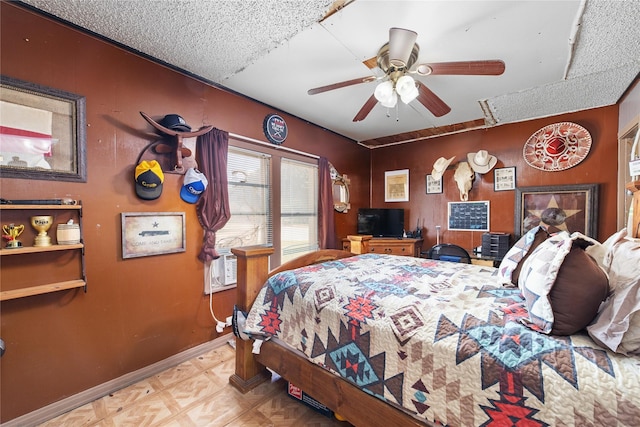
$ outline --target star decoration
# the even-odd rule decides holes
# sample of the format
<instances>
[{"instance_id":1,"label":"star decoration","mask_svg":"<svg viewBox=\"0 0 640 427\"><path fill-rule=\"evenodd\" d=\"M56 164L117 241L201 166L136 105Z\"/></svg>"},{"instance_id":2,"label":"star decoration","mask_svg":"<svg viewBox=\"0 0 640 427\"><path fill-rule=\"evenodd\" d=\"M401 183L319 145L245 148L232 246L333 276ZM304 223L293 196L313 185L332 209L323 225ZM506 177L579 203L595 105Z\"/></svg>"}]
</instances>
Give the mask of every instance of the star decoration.
<instances>
[{"instance_id":1,"label":"star decoration","mask_svg":"<svg viewBox=\"0 0 640 427\"><path fill-rule=\"evenodd\" d=\"M539 209L527 210L527 212L531 214L543 224L551 231L548 227L554 227L560 230L569 232L566 224L566 220L571 217L574 216L583 211L579 209L564 209L560 208L555 196L552 196L547 205L544 209Z\"/></svg>"}]
</instances>

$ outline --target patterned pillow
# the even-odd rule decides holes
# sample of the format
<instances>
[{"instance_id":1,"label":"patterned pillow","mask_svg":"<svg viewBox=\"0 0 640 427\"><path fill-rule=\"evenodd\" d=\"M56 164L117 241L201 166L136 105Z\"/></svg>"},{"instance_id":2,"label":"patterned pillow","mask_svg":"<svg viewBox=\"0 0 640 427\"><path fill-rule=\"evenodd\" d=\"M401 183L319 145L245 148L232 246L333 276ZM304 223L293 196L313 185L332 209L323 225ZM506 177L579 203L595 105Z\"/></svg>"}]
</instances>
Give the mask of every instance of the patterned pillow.
<instances>
[{"instance_id":1,"label":"patterned pillow","mask_svg":"<svg viewBox=\"0 0 640 427\"><path fill-rule=\"evenodd\" d=\"M587 327L588 334L598 343L618 353L640 355L640 239L627 238L616 241L606 255L608 272L613 293L602 305L599 314L594 323Z\"/></svg>"},{"instance_id":2,"label":"patterned pillow","mask_svg":"<svg viewBox=\"0 0 640 427\"><path fill-rule=\"evenodd\" d=\"M531 322L538 327L541 332L550 333L553 326L554 319L552 306L548 297L564 259L571 249L573 242L567 232L560 232L550 237L538 246L523 263L519 277L518 286L523 293Z\"/></svg>"},{"instance_id":3,"label":"patterned pillow","mask_svg":"<svg viewBox=\"0 0 640 427\"><path fill-rule=\"evenodd\" d=\"M542 226L536 226L523 235L510 249L504 257L499 267L498 276L502 284L518 284L518 279L522 265L531 252L544 241L548 238L548 233Z\"/></svg>"},{"instance_id":4,"label":"patterned pillow","mask_svg":"<svg viewBox=\"0 0 640 427\"><path fill-rule=\"evenodd\" d=\"M535 249L524 263L519 280L519 286L523 293L529 313L529 319L536 329L542 332L557 335L570 335L584 329L596 316L601 303L607 296L609 292L608 278L604 271L600 268L594 259L585 252L586 247L593 244L592 239L583 240L578 232L570 235L566 232L561 232L549 238Z\"/></svg>"}]
</instances>

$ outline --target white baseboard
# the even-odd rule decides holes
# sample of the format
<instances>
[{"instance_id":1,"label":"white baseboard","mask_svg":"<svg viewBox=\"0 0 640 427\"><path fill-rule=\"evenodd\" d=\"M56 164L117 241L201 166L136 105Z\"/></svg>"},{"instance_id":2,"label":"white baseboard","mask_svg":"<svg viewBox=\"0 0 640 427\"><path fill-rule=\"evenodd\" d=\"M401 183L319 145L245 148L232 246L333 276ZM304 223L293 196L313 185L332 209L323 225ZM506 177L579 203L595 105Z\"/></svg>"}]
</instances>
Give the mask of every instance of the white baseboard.
<instances>
[{"instance_id":1,"label":"white baseboard","mask_svg":"<svg viewBox=\"0 0 640 427\"><path fill-rule=\"evenodd\" d=\"M102 397L154 375L207 352L223 346L232 338L234 334L227 334L213 340L184 351L158 362L86 390L74 395L1 424L0 427L16 427L35 426Z\"/></svg>"}]
</instances>

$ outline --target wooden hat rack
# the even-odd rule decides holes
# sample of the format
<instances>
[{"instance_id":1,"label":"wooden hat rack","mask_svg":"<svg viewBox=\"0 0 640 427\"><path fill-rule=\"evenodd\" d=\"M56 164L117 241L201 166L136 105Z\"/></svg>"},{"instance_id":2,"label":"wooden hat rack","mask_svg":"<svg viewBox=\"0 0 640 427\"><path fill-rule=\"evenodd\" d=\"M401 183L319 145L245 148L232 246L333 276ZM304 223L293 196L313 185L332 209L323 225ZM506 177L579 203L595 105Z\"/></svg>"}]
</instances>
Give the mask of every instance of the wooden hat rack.
<instances>
[{"instance_id":1,"label":"wooden hat rack","mask_svg":"<svg viewBox=\"0 0 640 427\"><path fill-rule=\"evenodd\" d=\"M189 132L177 131L163 126L155 121L149 116L143 112L140 112L143 118L156 129L169 136L175 137L175 143L168 144L164 143L156 144L155 149L156 153L165 154L170 154L172 161L173 168L163 172L170 173L183 174L186 172L183 164L183 157L188 157L192 155L191 150L183 145L183 138L188 138L200 136L212 130L214 127L213 125L201 127L198 131Z\"/></svg>"}]
</instances>

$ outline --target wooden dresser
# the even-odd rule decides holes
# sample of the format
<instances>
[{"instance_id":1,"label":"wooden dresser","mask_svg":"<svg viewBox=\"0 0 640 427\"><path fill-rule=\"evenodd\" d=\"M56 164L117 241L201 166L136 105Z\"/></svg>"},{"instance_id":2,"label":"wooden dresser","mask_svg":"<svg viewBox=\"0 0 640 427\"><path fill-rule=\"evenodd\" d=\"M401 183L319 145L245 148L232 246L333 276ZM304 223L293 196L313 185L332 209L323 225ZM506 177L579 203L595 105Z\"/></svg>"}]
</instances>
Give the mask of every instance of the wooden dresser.
<instances>
[{"instance_id":1,"label":"wooden dresser","mask_svg":"<svg viewBox=\"0 0 640 427\"><path fill-rule=\"evenodd\" d=\"M353 235L346 238L342 239L343 246L343 250L352 252L357 254L366 253L370 253L387 254L420 257L423 239L413 238L375 238L365 235Z\"/></svg>"}]
</instances>

